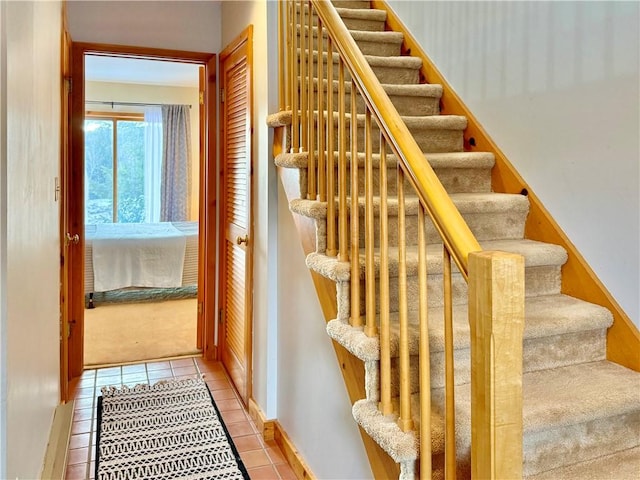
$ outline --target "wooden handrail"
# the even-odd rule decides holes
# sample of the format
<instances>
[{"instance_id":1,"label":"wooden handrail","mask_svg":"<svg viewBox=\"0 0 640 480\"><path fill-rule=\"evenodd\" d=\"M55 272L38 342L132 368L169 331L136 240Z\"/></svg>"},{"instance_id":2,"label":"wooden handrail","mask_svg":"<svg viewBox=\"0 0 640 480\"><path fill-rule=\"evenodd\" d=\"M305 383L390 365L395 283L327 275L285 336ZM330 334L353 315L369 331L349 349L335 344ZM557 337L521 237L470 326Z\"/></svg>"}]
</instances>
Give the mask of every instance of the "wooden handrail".
<instances>
[{"instance_id":1,"label":"wooden handrail","mask_svg":"<svg viewBox=\"0 0 640 480\"><path fill-rule=\"evenodd\" d=\"M358 89L381 129L388 132L387 141L397 153L407 175L430 216L446 247L452 254L454 260L465 277L468 275L468 257L471 252L480 251L481 247L453 203L428 162L424 161L424 154L400 117L374 73L333 6L323 0L311 0L314 8L326 29L334 39L335 47L352 73L352 81L358 85Z\"/></svg>"}]
</instances>

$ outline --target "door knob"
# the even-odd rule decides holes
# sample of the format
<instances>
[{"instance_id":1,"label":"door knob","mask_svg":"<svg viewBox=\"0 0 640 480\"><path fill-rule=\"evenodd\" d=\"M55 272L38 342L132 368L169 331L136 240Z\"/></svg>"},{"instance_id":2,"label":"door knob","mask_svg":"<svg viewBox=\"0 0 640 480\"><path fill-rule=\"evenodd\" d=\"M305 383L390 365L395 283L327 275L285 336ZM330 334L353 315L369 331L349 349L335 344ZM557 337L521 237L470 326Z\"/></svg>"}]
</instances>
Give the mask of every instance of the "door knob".
<instances>
[{"instance_id":1,"label":"door knob","mask_svg":"<svg viewBox=\"0 0 640 480\"><path fill-rule=\"evenodd\" d=\"M65 241L66 245L68 245L72 243L74 244L78 244L80 239L79 235L77 234L71 235L71 234L67 232L65 236Z\"/></svg>"},{"instance_id":2,"label":"door knob","mask_svg":"<svg viewBox=\"0 0 640 480\"><path fill-rule=\"evenodd\" d=\"M246 245L248 245L248 235L243 236L245 237L239 237L241 236L236 237L236 241L237 245L240 245L244 243Z\"/></svg>"}]
</instances>

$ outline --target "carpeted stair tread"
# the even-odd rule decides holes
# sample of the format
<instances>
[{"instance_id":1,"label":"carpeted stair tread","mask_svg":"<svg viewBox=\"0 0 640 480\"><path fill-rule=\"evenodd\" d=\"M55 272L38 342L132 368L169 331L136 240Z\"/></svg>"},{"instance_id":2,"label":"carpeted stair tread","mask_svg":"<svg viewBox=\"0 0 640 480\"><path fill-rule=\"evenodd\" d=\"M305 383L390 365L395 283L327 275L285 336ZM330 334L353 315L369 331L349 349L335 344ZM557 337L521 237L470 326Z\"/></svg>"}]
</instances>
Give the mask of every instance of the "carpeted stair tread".
<instances>
[{"instance_id":1,"label":"carpeted stair tread","mask_svg":"<svg viewBox=\"0 0 640 480\"><path fill-rule=\"evenodd\" d=\"M275 157L274 162L276 166L286 168L304 169L308 168L308 152L304 152L294 153L285 152L280 154Z\"/></svg>"},{"instance_id":2,"label":"carpeted stair tread","mask_svg":"<svg viewBox=\"0 0 640 480\"><path fill-rule=\"evenodd\" d=\"M638 480L640 477L640 447L634 447L605 456L571 465L524 477L527 480Z\"/></svg>"},{"instance_id":3,"label":"carpeted stair tread","mask_svg":"<svg viewBox=\"0 0 640 480\"><path fill-rule=\"evenodd\" d=\"M450 168L454 169L483 168L492 168L495 163L495 158L493 154L488 152L452 152L450 153L433 153L425 154L425 158L429 163L433 169L441 169ZM275 159L276 165L288 168L307 168L308 152L294 153L285 152L278 155ZM393 169L397 168L397 159L395 154L387 154L386 159L387 169ZM372 155L372 164L375 170L380 167L380 154L376 153ZM357 158L359 167L363 167L365 163L365 153L358 153ZM346 152L346 159L350 164L351 156L351 152ZM334 152L334 158L338 160L338 152ZM287 157L295 157L295 160Z\"/></svg>"},{"instance_id":4,"label":"carpeted stair tread","mask_svg":"<svg viewBox=\"0 0 640 480\"><path fill-rule=\"evenodd\" d=\"M398 32L388 31L351 30L350 33L361 51L365 55L390 56L400 56L401 52L401 47L404 39L404 35ZM315 42L317 42L318 34L318 28L314 25L311 30ZM326 40L328 36L326 29L323 29L323 37L324 43L323 48L326 52L327 47ZM308 26L305 30L305 36L308 35ZM298 35L300 35L300 29L298 26ZM316 44L315 48L318 48Z\"/></svg>"},{"instance_id":5,"label":"carpeted stair tread","mask_svg":"<svg viewBox=\"0 0 640 480\"><path fill-rule=\"evenodd\" d=\"M640 410L640 374L617 364L606 361L580 364L524 374L524 398L523 419L525 431L529 432L566 425L571 425L602 417L610 417ZM637 438L640 442L640 430Z\"/></svg>"},{"instance_id":6,"label":"carpeted stair tread","mask_svg":"<svg viewBox=\"0 0 640 480\"><path fill-rule=\"evenodd\" d=\"M442 93L442 89L440 85L422 84L381 84L398 112L402 116L419 116L436 115L440 114L440 100ZM345 109L348 113L351 108L351 100L350 96L351 88L351 81L347 80L344 82L345 100ZM332 89L334 96L334 110L338 110L338 101L339 81L335 78L332 82ZM358 95L356 101L357 112L364 113L365 101ZM322 81L325 97L327 93L327 80ZM314 79L314 91L318 90L318 83ZM328 102L325 98L324 103Z\"/></svg>"},{"instance_id":7,"label":"carpeted stair tread","mask_svg":"<svg viewBox=\"0 0 640 480\"><path fill-rule=\"evenodd\" d=\"M268 114L266 123L268 127L273 128L290 126L292 121L292 110L283 110L269 115Z\"/></svg>"},{"instance_id":8,"label":"carpeted stair tread","mask_svg":"<svg viewBox=\"0 0 640 480\"><path fill-rule=\"evenodd\" d=\"M598 361L523 374L523 420L524 436L523 449L525 478L550 469L544 467L558 462L569 454L593 458L592 467L614 453L610 452L600 455L593 451L582 452L580 443L565 445L563 435L569 435L574 426L584 426L588 437L597 437L599 432L589 428L594 423L606 429L607 421L618 422L631 416L631 422L640 420L640 374L608 361ZM417 449L410 444L412 432L402 433L393 420L398 417L394 415L384 417L377 410L377 401L362 400L355 403L352 410L356 420L396 462L410 462L418 458ZM456 386L456 440L459 464L468 468L470 451L470 384ZM433 390L432 397L432 442L432 455L442 453L442 423L443 388ZM622 451L640 446L640 431L632 425L624 444L617 449ZM413 393L411 399L414 427L419 429L419 393ZM585 443L593 443L593 438L587 438ZM545 440L546 444L538 444L541 437ZM564 478L548 476L542 478Z\"/></svg>"},{"instance_id":9,"label":"carpeted stair tread","mask_svg":"<svg viewBox=\"0 0 640 480\"><path fill-rule=\"evenodd\" d=\"M337 7L336 10L338 14L343 20L350 19L356 19L372 21L379 22L386 22L387 12L383 10L355 8L347 8Z\"/></svg>"},{"instance_id":10,"label":"carpeted stair tread","mask_svg":"<svg viewBox=\"0 0 640 480\"><path fill-rule=\"evenodd\" d=\"M595 330L603 330L611 326L613 319L611 313L603 307L568 296L560 294L540 297L530 297L525 299L525 325L523 337L525 341L529 339L562 335L575 332ZM339 320L333 320L327 323L327 331L330 336L354 355L364 361L379 361L379 336L369 337L364 334L362 327L353 327ZM454 349L465 349L470 347L470 335L467 305L453 305L453 329ZM428 308L430 340L429 346L431 353L444 351L443 307ZM410 355L417 355L419 346L418 311L408 311L409 328L408 341ZM391 312L390 316L391 332L390 346L392 357L397 357L399 352L399 321L397 312Z\"/></svg>"},{"instance_id":11,"label":"carpeted stair tread","mask_svg":"<svg viewBox=\"0 0 640 480\"><path fill-rule=\"evenodd\" d=\"M342 19L348 29L352 31L358 31L362 30L371 31L383 31L385 27L385 23L387 15L386 11L367 8L362 8L358 6L355 8L335 7L338 14ZM303 6L304 11L308 13L308 7L306 3ZM313 23L316 23L316 15L314 11L313 16ZM299 6L296 2L296 9L299 13Z\"/></svg>"},{"instance_id":12,"label":"carpeted stair tread","mask_svg":"<svg viewBox=\"0 0 640 480\"><path fill-rule=\"evenodd\" d=\"M402 56L385 56L365 55L364 57L373 71L375 75L382 84L396 83L399 84L419 84L419 72L422 65L422 61L416 57ZM333 80L338 80L339 76L338 61L339 63L339 54L335 52L332 54L333 72ZM314 50L311 56L314 65L318 63L318 52ZM322 58L323 64L327 65L328 57L327 52L322 52ZM345 69L345 80L349 80L350 76L347 69ZM305 57L309 56L308 52L305 48Z\"/></svg>"},{"instance_id":13,"label":"carpeted stair tread","mask_svg":"<svg viewBox=\"0 0 640 480\"><path fill-rule=\"evenodd\" d=\"M461 214L489 212L495 213L506 212L528 212L529 204L525 196L517 194L490 193L456 193L449 195ZM319 220L324 220L327 214L326 203L315 200L295 199L290 202L290 211ZM418 207L418 199L414 197L407 197L405 203L405 215L417 215ZM396 216L398 211L398 202L396 198L389 198L387 204L389 217ZM380 201L379 197L374 197L373 203L374 207L374 215L379 215ZM365 197L359 197L358 202L361 208L365 203Z\"/></svg>"},{"instance_id":14,"label":"carpeted stair tread","mask_svg":"<svg viewBox=\"0 0 640 480\"><path fill-rule=\"evenodd\" d=\"M370 0L332 0L332 4L337 8L360 9L370 9Z\"/></svg>"},{"instance_id":15,"label":"carpeted stair tread","mask_svg":"<svg viewBox=\"0 0 640 480\"><path fill-rule=\"evenodd\" d=\"M525 257L525 267L554 266L562 266L568 258L566 252L562 247L552 244L525 239L517 240L503 240L480 242L484 250L492 251L497 250L520 254ZM338 282L350 281L350 263L340 261L335 257L316 252L308 255L306 262L308 267L328 278ZM430 274L442 272L442 245L438 244L427 245L427 270ZM408 276L417 274L418 254L416 246L406 246L406 266ZM397 276L397 267L398 261L397 248L393 247L389 249L389 276ZM376 249L374 253L375 259L374 267L377 276L379 273L379 256ZM321 202L300 200L320 207L325 205ZM364 274L364 262L361 256L361 278Z\"/></svg>"},{"instance_id":16,"label":"carpeted stair tread","mask_svg":"<svg viewBox=\"0 0 640 480\"><path fill-rule=\"evenodd\" d=\"M382 87L389 96L393 95L397 95L419 97L423 96L428 97L440 98L442 95L442 86L438 84L381 84ZM351 90L351 82L345 81L344 86L345 93L350 94ZM332 88L334 92L337 92L339 88L339 80L332 80ZM323 80L324 91L327 92L327 81ZM317 83L315 80L314 85L317 89Z\"/></svg>"}]
</instances>

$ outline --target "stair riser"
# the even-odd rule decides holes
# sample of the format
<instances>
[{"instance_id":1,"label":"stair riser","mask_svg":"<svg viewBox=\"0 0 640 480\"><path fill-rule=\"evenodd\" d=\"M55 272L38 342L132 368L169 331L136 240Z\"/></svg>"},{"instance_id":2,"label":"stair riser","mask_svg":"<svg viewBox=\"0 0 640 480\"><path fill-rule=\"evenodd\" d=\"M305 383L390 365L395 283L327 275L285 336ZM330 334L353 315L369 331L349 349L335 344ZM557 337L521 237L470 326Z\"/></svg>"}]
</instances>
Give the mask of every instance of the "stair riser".
<instances>
[{"instance_id":1,"label":"stair riser","mask_svg":"<svg viewBox=\"0 0 640 480\"><path fill-rule=\"evenodd\" d=\"M524 373L589 362L604 360L606 348L606 330L594 330L592 331L578 332L532 339L525 339L523 345L523 369ZM470 352L469 348L454 349L454 381L456 385L460 385L470 383ZM445 360L443 351L432 351L430 355L431 374L430 378L431 388L444 388ZM418 355L410 355L410 387L411 393L419 392L418 361ZM392 358L392 396L399 396L399 370L397 365L398 359ZM417 349L417 337L413 334L409 340L412 350Z\"/></svg>"},{"instance_id":2,"label":"stair riser","mask_svg":"<svg viewBox=\"0 0 640 480\"><path fill-rule=\"evenodd\" d=\"M419 83L419 69L401 66L382 66L376 65L371 67L374 74L382 84L414 85ZM337 60L334 60L333 67L332 80L339 80L339 70ZM345 65L344 73L345 81L351 81L351 77ZM325 79L327 75L327 63L325 57L323 66ZM313 65L314 78L317 74L317 65L314 59Z\"/></svg>"},{"instance_id":3,"label":"stair riser","mask_svg":"<svg viewBox=\"0 0 640 480\"><path fill-rule=\"evenodd\" d=\"M382 56L401 56L401 44L403 43L391 40L387 41L381 38L378 42L367 39L359 38L353 38L363 54L363 55ZM314 22L314 28L312 29L313 39L312 49L319 49L317 42L317 38L318 32ZM322 43L322 48L323 52L327 52L328 48L328 40L326 30L324 32ZM308 28L305 28L305 41L307 45L309 41L308 34ZM300 45L301 38L298 31L296 45Z\"/></svg>"},{"instance_id":4,"label":"stair riser","mask_svg":"<svg viewBox=\"0 0 640 480\"><path fill-rule=\"evenodd\" d=\"M497 213L490 211L480 213L472 212L461 212L462 216L478 241L500 239L519 239L523 237L527 212L511 211ZM417 216L406 214L405 219L405 237L406 245L417 245L418 239ZM388 215L388 238L389 246L394 247L398 245L398 217L392 211ZM436 243L440 242L440 237L430 219L427 218L425 232L427 243ZM374 246L379 248L380 238L380 219L377 214L374 218ZM359 222L360 248L365 248L365 226L364 215L361 213Z\"/></svg>"},{"instance_id":5,"label":"stair riser","mask_svg":"<svg viewBox=\"0 0 640 480\"><path fill-rule=\"evenodd\" d=\"M332 0L332 4L337 8L361 9L370 9L370 0Z\"/></svg>"},{"instance_id":6,"label":"stair riser","mask_svg":"<svg viewBox=\"0 0 640 480\"><path fill-rule=\"evenodd\" d=\"M491 191L491 168L470 168L466 169L452 168L450 169L445 168L441 169L433 169L448 193L487 193ZM389 197L395 197L397 194L397 167L389 167L387 170L387 193ZM374 195L379 197L380 187L380 175L378 167L374 167L373 174ZM364 167L358 169L358 192L361 196L364 192ZM412 193L413 189L411 182L405 179L405 196L416 196ZM347 190L347 196L351 194L350 179ZM336 186L335 196L339 195Z\"/></svg>"},{"instance_id":7,"label":"stair riser","mask_svg":"<svg viewBox=\"0 0 640 480\"><path fill-rule=\"evenodd\" d=\"M523 475L530 475L560 467L567 463L567 458L571 458L571 463L576 463L611 454L640 445L640 412L636 411L628 414L595 420L575 425L566 426L531 434L525 434L523 441L523 450L525 454L523 466Z\"/></svg>"},{"instance_id":8,"label":"stair riser","mask_svg":"<svg viewBox=\"0 0 640 480\"><path fill-rule=\"evenodd\" d=\"M401 116L424 116L437 115L440 113L439 104L439 98L424 96L414 96L389 94L389 98ZM361 114L365 113L365 102L359 94L356 99L356 111ZM345 93L345 111L350 114L351 108L351 97L350 93ZM338 93L336 92L333 97L334 112L338 110ZM324 105L326 108L326 99Z\"/></svg>"},{"instance_id":9,"label":"stair riser","mask_svg":"<svg viewBox=\"0 0 640 480\"><path fill-rule=\"evenodd\" d=\"M379 32L385 30L385 20L372 19L368 18L359 18L352 16L341 15L341 17L345 24L348 30L371 31ZM312 24L317 26L317 15L314 11L312 15ZM338 8L351 8L345 6L335 7ZM295 8L298 13L300 8ZM360 7L356 7L356 8L364 10ZM308 23L308 18L306 20Z\"/></svg>"},{"instance_id":10,"label":"stair riser","mask_svg":"<svg viewBox=\"0 0 640 480\"><path fill-rule=\"evenodd\" d=\"M410 127L409 129L420 149L425 153L463 152L463 141L464 129L453 129L435 128L426 126L424 127ZM373 153L378 153L380 150L380 130L372 119L372 125L371 132ZM364 138L364 123L359 123L357 131L358 136L357 141L357 147L359 152L364 152L365 147ZM346 142L347 148L350 148L351 137L350 132L350 123L348 118L345 122L345 128L347 129ZM338 140L338 126L336 120L335 124L334 145L339 145ZM392 153L391 147L387 147L387 153Z\"/></svg>"},{"instance_id":11,"label":"stair riser","mask_svg":"<svg viewBox=\"0 0 640 480\"><path fill-rule=\"evenodd\" d=\"M556 294L560 294L560 266L543 266L541 267L525 268L525 295L529 297ZM443 306L443 275L431 272L428 276L427 286L428 306L433 308ZM459 273L453 273L452 278L452 288L453 304L466 304L468 300L468 290L466 282ZM418 311L419 288L417 275L407 275L407 297L409 300L408 311ZM389 276L389 294L391 298L398 298L398 278ZM361 280L361 312L366 312L364 295L365 289L364 280ZM391 303L390 312L398 312L397 304ZM379 296L376 294L376 312L379 312ZM376 292L379 292L379 285L376 285Z\"/></svg>"}]
</instances>

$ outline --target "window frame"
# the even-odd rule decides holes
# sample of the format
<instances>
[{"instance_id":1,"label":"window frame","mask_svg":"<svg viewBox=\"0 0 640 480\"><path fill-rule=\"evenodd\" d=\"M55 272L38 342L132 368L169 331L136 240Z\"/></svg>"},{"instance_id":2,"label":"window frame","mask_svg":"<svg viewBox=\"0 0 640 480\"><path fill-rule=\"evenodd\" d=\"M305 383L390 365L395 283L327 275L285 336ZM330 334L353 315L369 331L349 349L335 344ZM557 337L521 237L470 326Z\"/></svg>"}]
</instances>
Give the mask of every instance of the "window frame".
<instances>
[{"instance_id":1,"label":"window frame","mask_svg":"<svg viewBox=\"0 0 640 480\"><path fill-rule=\"evenodd\" d=\"M112 219L112 223L118 223L118 191L117 178L118 168L117 161L118 157L117 142L117 122L122 121L137 121L144 122L144 113L136 112L116 112L94 111L85 111L84 121L91 120L96 120L111 121L113 126L112 131L112 154L113 180Z\"/></svg>"}]
</instances>

